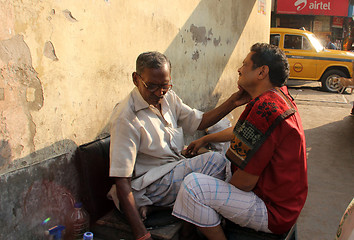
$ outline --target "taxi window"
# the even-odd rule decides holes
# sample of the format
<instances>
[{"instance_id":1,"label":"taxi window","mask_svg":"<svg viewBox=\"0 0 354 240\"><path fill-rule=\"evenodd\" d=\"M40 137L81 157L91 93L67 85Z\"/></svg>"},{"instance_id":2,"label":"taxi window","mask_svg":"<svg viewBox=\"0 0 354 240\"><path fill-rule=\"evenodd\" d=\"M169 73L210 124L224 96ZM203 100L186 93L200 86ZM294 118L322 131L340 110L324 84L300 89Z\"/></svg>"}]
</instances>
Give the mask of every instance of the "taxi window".
<instances>
[{"instance_id":1,"label":"taxi window","mask_svg":"<svg viewBox=\"0 0 354 240\"><path fill-rule=\"evenodd\" d=\"M299 35L290 35L286 34L284 40L284 48L287 49L294 49L305 50L309 50L312 48L310 43L306 37Z\"/></svg>"},{"instance_id":2,"label":"taxi window","mask_svg":"<svg viewBox=\"0 0 354 240\"><path fill-rule=\"evenodd\" d=\"M280 36L280 34L271 34L270 37L270 44L272 45L279 46Z\"/></svg>"}]
</instances>

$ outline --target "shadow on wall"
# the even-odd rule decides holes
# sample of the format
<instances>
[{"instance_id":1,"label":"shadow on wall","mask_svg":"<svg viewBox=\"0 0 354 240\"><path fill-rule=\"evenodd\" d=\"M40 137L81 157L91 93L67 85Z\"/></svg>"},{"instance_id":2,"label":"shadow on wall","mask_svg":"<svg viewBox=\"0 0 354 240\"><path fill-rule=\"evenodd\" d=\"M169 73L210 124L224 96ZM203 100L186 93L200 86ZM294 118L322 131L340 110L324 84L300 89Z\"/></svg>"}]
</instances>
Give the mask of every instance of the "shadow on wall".
<instances>
[{"instance_id":1,"label":"shadow on wall","mask_svg":"<svg viewBox=\"0 0 354 240\"><path fill-rule=\"evenodd\" d=\"M330 123L313 129L305 130L306 141L308 157L308 171L309 191L307 201L298 221L300 229L303 229L304 234L309 233L315 233L319 239L324 239L330 236L334 237L343 213L347 206L353 197L354 181L353 183L354 161L354 118L350 116L346 116L343 120Z\"/></svg>"},{"instance_id":2,"label":"shadow on wall","mask_svg":"<svg viewBox=\"0 0 354 240\"><path fill-rule=\"evenodd\" d=\"M78 173L72 155L68 153L53 157L50 159L0 176L0 239L47 239L44 234L45 230L57 224L67 225L67 218L73 210L73 202L80 200L78 192ZM74 149L78 146L71 140L63 140L33 153L34 154L42 155L53 149L59 148L65 145L68 148ZM46 218L48 222L46 224L42 224Z\"/></svg>"},{"instance_id":3,"label":"shadow on wall","mask_svg":"<svg viewBox=\"0 0 354 240\"><path fill-rule=\"evenodd\" d=\"M245 1L232 1L234 0L223 1L203 0L198 5L164 53L171 60L172 66L172 77L175 90L185 103L202 111L210 110L215 107L221 96L212 94L237 44L257 0ZM235 73L232 80L232 86L225 86L237 89L236 80L238 66L234 66ZM197 103L192 100L198 97ZM190 89L193 89L193 94L185 95L191 93Z\"/></svg>"},{"instance_id":4,"label":"shadow on wall","mask_svg":"<svg viewBox=\"0 0 354 240\"><path fill-rule=\"evenodd\" d=\"M202 111L207 111L213 109L222 95L213 93L238 42L257 0L245 1L235 1L231 0L223 1L203 0L198 5L164 53L170 59L172 66L172 73L173 89L187 105ZM237 70L238 66L235 66L231 81L232 85L225 85L225 88L237 89ZM97 138L105 136L109 134L109 129L107 125L100 132ZM193 94L191 94L191 89L193 89Z\"/></svg>"}]
</instances>

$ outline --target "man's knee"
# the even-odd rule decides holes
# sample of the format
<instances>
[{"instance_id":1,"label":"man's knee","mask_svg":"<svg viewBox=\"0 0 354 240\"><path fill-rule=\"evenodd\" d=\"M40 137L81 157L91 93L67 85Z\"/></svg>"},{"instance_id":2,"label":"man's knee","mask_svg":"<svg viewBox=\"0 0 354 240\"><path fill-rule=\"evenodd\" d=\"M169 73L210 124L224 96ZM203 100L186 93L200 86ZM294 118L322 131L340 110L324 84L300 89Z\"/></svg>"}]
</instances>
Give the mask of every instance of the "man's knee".
<instances>
[{"instance_id":1,"label":"man's knee","mask_svg":"<svg viewBox=\"0 0 354 240\"><path fill-rule=\"evenodd\" d=\"M189 186L195 185L196 180L198 177L198 175L203 175L199 173L191 172L193 173L188 174L183 181L183 184L187 187L191 187Z\"/></svg>"},{"instance_id":2,"label":"man's knee","mask_svg":"<svg viewBox=\"0 0 354 240\"><path fill-rule=\"evenodd\" d=\"M186 176L183 182L184 187L184 191L186 191L190 193L195 196L195 197L200 198L200 193L202 193L202 196L205 192L209 192L209 189L208 191L210 181L213 181L215 178L212 177L204 174L200 173L193 172Z\"/></svg>"},{"instance_id":3,"label":"man's knee","mask_svg":"<svg viewBox=\"0 0 354 240\"><path fill-rule=\"evenodd\" d=\"M221 167L225 167L227 163L227 160L224 155L218 152L210 152L206 154L209 154L209 156L207 156L209 164L210 163L216 165L220 165Z\"/></svg>"},{"instance_id":4,"label":"man's knee","mask_svg":"<svg viewBox=\"0 0 354 240\"><path fill-rule=\"evenodd\" d=\"M226 158L222 154L215 152L209 152L195 157L189 160L188 165L191 171L193 172L200 173L208 175L224 180L225 178L226 167L228 166Z\"/></svg>"}]
</instances>

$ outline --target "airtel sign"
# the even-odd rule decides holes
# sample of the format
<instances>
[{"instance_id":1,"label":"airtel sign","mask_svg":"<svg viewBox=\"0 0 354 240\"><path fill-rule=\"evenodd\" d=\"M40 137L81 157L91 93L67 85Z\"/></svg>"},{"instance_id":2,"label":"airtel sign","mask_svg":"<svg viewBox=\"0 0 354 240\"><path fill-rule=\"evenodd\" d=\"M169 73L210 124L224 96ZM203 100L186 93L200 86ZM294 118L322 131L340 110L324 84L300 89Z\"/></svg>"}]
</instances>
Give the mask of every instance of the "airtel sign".
<instances>
[{"instance_id":1,"label":"airtel sign","mask_svg":"<svg viewBox=\"0 0 354 240\"><path fill-rule=\"evenodd\" d=\"M342 16L347 16L348 12L349 0L278 0L277 7L277 13L282 14L290 14L311 15L319 15Z\"/></svg>"}]
</instances>

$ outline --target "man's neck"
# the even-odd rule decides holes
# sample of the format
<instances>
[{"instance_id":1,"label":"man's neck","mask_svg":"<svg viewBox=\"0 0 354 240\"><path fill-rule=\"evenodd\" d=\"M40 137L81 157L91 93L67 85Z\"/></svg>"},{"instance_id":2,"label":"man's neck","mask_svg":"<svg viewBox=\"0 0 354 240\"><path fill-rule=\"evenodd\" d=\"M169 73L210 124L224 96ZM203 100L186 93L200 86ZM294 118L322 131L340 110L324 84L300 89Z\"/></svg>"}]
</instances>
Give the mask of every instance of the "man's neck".
<instances>
[{"instance_id":1,"label":"man's neck","mask_svg":"<svg viewBox=\"0 0 354 240\"><path fill-rule=\"evenodd\" d=\"M155 106L160 112L162 111L161 104L157 104L159 105Z\"/></svg>"},{"instance_id":2,"label":"man's neck","mask_svg":"<svg viewBox=\"0 0 354 240\"><path fill-rule=\"evenodd\" d=\"M259 85L256 89L255 87L254 91L248 93L251 95L252 99L253 99L263 94L264 92L269 91L269 90L274 88L274 87L269 81L269 84L265 84Z\"/></svg>"},{"instance_id":3,"label":"man's neck","mask_svg":"<svg viewBox=\"0 0 354 240\"><path fill-rule=\"evenodd\" d=\"M158 109L161 114L162 114L162 110L161 103L158 103L160 104L152 105L153 106L157 109Z\"/></svg>"}]
</instances>

